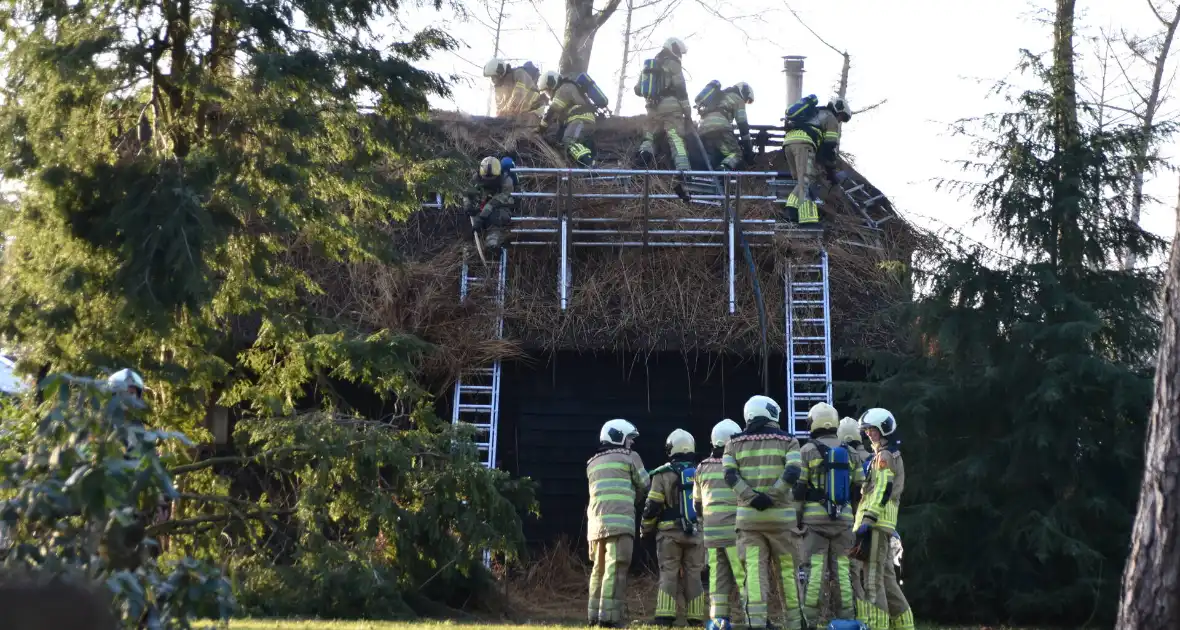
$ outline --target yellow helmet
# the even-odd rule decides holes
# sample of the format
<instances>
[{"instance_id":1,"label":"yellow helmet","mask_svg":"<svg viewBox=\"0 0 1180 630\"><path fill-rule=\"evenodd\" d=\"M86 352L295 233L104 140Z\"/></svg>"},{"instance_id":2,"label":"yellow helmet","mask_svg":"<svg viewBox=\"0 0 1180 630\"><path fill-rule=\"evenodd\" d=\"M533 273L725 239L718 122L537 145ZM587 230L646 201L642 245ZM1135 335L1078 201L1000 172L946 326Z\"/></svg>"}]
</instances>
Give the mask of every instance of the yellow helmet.
<instances>
[{"instance_id":1,"label":"yellow helmet","mask_svg":"<svg viewBox=\"0 0 1180 630\"><path fill-rule=\"evenodd\" d=\"M842 443L858 442L862 440L860 431L859 424L855 419L848 417L844 417L840 421L837 431L837 437Z\"/></svg>"},{"instance_id":2,"label":"yellow helmet","mask_svg":"<svg viewBox=\"0 0 1180 630\"><path fill-rule=\"evenodd\" d=\"M813 406L809 411L810 431L823 430L836 430L839 425L839 416L837 410L832 406L825 402L820 402Z\"/></svg>"},{"instance_id":3,"label":"yellow helmet","mask_svg":"<svg viewBox=\"0 0 1180 630\"><path fill-rule=\"evenodd\" d=\"M666 449L669 456L680 454L690 454L695 452L695 440L691 434L681 429L675 429L668 437L666 441Z\"/></svg>"},{"instance_id":4,"label":"yellow helmet","mask_svg":"<svg viewBox=\"0 0 1180 630\"><path fill-rule=\"evenodd\" d=\"M495 157L491 156L483 158L479 166L479 174L482 179L492 179L500 177L502 171L501 164L501 160Z\"/></svg>"}]
</instances>

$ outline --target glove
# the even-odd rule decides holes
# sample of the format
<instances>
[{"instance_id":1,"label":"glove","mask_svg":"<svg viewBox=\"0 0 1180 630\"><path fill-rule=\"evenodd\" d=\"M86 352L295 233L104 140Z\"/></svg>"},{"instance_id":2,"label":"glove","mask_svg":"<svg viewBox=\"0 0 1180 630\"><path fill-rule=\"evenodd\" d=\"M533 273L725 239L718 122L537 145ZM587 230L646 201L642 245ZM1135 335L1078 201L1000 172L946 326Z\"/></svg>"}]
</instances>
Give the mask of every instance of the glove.
<instances>
[{"instance_id":1,"label":"glove","mask_svg":"<svg viewBox=\"0 0 1180 630\"><path fill-rule=\"evenodd\" d=\"M465 213L469 216L473 216L479 213L475 201L469 197L464 199L462 208Z\"/></svg>"},{"instance_id":2,"label":"glove","mask_svg":"<svg viewBox=\"0 0 1180 630\"><path fill-rule=\"evenodd\" d=\"M474 216L472 220L472 229L477 232L483 230L486 226L486 220L482 217L478 216Z\"/></svg>"},{"instance_id":3,"label":"glove","mask_svg":"<svg viewBox=\"0 0 1180 630\"><path fill-rule=\"evenodd\" d=\"M859 538L867 537L871 532L871 527L872 527L870 523L862 523L862 525L856 530L855 535Z\"/></svg>"},{"instance_id":4,"label":"glove","mask_svg":"<svg viewBox=\"0 0 1180 630\"><path fill-rule=\"evenodd\" d=\"M750 501L750 506L759 511L763 511L773 505L772 499L767 495L757 491L755 497Z\"/></svg>"},{"instance_id":5,"label":"glove","mask_svg":"<svg viewBox=\"0 0 1180 630\"><path fill-rule=\"evenodd\" d=\"M807 484L803 482L797 482L793 487L793 498L797 501L803 501L806 497Z\"/></svg>"}]
</instances>

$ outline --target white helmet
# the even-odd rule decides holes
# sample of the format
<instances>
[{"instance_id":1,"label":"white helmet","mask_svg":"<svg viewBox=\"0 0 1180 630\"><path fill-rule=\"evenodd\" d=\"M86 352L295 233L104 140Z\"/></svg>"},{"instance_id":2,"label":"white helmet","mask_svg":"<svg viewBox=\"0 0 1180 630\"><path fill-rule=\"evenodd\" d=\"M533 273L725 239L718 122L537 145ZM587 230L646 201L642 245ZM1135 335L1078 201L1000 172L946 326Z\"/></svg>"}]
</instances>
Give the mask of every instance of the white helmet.
<instances>
[{"instance_id":1,"label":"white helmet","mask_svg":"<svg viewBox=\"0 0 1180 630\"><path fill-rule=\"evenodd\" d=\"M689 454L695 452L695 440L690 433L681 429L676 429L667 437L665 445L668 456L680 454Z\"/></svg>"},{"instance_id":2,"label":"white helmet","mask_svg":"<svg viewBox=\"0 0 1180 630\"><path fill-rule=\"evenodd\" d=\"M635 426L629 422L623 419L612 419L604 424L600 431L600 443L611 444L621 446L628 446L628 442L637 438L639 434Z\"/></svg>"},{"instance_id":3,"label":"white helmet","mask_svg":"<svg viewBox=\"0 0 1180 630\"><path fill-rule=\"evenodd\" d=\"M845 120L850 119L852 114L851 109L846 99L838 96L832 96L827 105L830 110L839 117L843 116Z\"/></svg>"},{"instance_id":4,"label":"white helmet","mask_svg":"<svg viewBox=\"0 0 1180 630\"><path fill-rule=\"evenodd\" d=\"M860 427L856 420L849 417L841 418L837 432L837 438L844 443L857 442L861 441Z\"/></svg>"},{"instance_id":5,"label":"white helmet","mask_svg":"<svg viewBox=\"0 0 1180 630\"><path fill-rule=\"evenodd\" d=\"M732 420L727 418L715 425L712 430L711 435L711 444L715 447L723 447L731 437L741 431L740 426Z\"/></svg>"},{"instance_id":6,"label":"white helmet","mask_svg":"<svg viewBox=\"0 0 1180 630\"><path fill-rule=\"evenodd\" d=\"M132 370L128 368L124 368L109 376L107 380L107 386L109 390L119 393L133 393L141 398L145 385L142 377ZM131 387L137 388L137 392L128 392Z\"/></svg>"},{"instance_id":7,"label":"white helmet","mask_svg":"<svg viewBox=\"0 0 1180 630\"><path fill-rule=\"evenodd\" d=\"M687 51L687 47L683 41L675 37L671 37L666 40L663 45L663 48L678 58L682 57Z\"/></svg>"},{"instance_id":8,"label":"white helmet","mask_svg":"<svg viewBox=\"0 0 1180 630\"><path fill-rule=\"evenodd\" d=\"M877 428L883 436L891 435L897 429L897 423L892 413L886 409L882 408L873 408L866 411L860 418L860 425L862 428L873 427Z\"/></svg>"},{"instance_id":9,"label":"white helmet","mask_svg":"<svg viewBox=\"0 0 1180 630\"><path fill-rule=\"evenodd\" d=\"M748 104L754 103L754 93L751 86L745 82L738 82L734 87L738 95Z\"/></svg>"},{"instance_id":10,"label":"white helmet","mask_svg":"<svg viewBox=\"0 0 1180 630\"><path fill-rule=\"evenodd\" d=\"M781 407L772 399L766 396L757 395L750 398L746 403L743 410L743 414L747 427L753 421L764 418L771 422L778 423L781 412Z\"/></svg>"},{"instance_id":11,"label":"white helmet","mask_svg":"<svg viewBox=\"0 0 1180 630\"><path fill-rule=\"evenodd\" d=\"M488 78L498 78L503 76L508 70L508 64L504 61L497 58L493 58L486 63L483 69L483 75Z\"/></svg>"},{"instance_id":12,"label":"white helmet","mask_svg":"<svg viewBox=\"0 0 1180 630\"><path fill-rule=\"evenodd\" d=\"M836 430L839 425L839 416L837 410L832 406L825 402L820 402L810 408L808 416L811 430L823 429Z\"/></svg>"},{"instance_id":13,"label":"white helmet","mask_svg":"<svg viewBox=\"0 0 1180 630\"><path fill-rule=\"evenodd\" d=\"M540 90L552 92L556 90L560 83L560 74L556 71L550 70L545 72L541 79Z\"/></svg>"}]
</instances>

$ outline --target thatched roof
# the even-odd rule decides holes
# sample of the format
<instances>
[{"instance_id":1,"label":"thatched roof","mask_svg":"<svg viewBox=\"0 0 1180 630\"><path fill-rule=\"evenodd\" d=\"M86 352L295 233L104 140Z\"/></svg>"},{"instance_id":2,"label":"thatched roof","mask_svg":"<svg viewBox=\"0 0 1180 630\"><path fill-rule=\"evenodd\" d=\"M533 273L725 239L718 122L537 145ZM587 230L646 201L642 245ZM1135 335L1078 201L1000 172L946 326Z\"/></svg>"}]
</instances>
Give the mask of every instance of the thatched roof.
<instances>
[{"instance_id":1,"label":"thatched roof","mask_svg":"<svg viewBox=\"0 0 1180 630\"><path fill-rule=\"evenodd\" d=\"M398 267L355 267L334 302L351 304L365 325L413 331L440 346L437 368L449 372L528 349L666 349L749 352L759 348L759 326L748 269L738 252L736 289L737 313L728 313L728 248L572 246L568 308L562 311L558 296L559 249L555 246L513 246L509 252L504 342L494 340L494 305L489 294L476 288L464 305L457 300L464 247L472 241L467 218L449 204L443 209L424 209L398 230L397 237L408 263ZM824 202L824 246L829 253L834 349L890 343L893 332L874 319L884 306L904 297L907 289L898 268L909 264L913 231L898 217L883 223L878 231L866 229L864 217L829 182L821 181L818 187ZM434 118L444 151L463 160L468 169L455 179L463 182L484 155L514 155L518 167L568 167L560 151L544 142L533 130L510 121L439 113ZM791 260L813 260L819 244L815 237L802 239L790 235L791 224L782 223L773 237L764 227L750 241L763 245L753 250L768 316L771 348L784 346L783 273ZM625 220L618 227L656 239L652 219L723 218L720 208L665 198L651 201L578 198L569 209L571 216L613 217ZM605 119L594 135L598 160L625 168L642 139L642 117ZM627 182L575 182L573 192L641 192L641 177ZM770 201L743 201L740 212L743 219L781 218L782 207ZM557 217L556 199L520 199L520 216ZM764 148L752 170L786 171L781 153L772 146ZM523 190L556 192L556 178L522 177ZM767 183L751 181L742 195L768 195ZM651 193L670 193L670 182L648 178ZM676 236L676 241L723 241L718 236ZM846 163L842 166L876 195L878 191ZM893 213L887 200L880 201L874 212ZM536 241L538 237L520 232L518 241ZM444 192L458 200L459 189Z\"/></svg>"}]
</instances>

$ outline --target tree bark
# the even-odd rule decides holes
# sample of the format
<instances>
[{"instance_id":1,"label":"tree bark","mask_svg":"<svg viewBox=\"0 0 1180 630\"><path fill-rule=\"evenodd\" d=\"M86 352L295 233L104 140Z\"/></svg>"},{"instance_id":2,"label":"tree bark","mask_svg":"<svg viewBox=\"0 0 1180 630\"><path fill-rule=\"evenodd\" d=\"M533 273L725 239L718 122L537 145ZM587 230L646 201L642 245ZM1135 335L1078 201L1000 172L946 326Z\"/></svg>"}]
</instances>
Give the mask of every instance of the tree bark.
<instances>
[{"instance_id":1,"label":"tree bark","mask_svg":"<svg viewBox=\"0 0 1180 630\"><path fill-rule=\"evenodd\" d=\"M1144 473L1130 551L1123 578L1123 586L1116 629L1141 630L1160 628L1180 628L1180 203L1177 204L1177 231L1174 237L1168 273L1163 292L1161 341L1158 353L1153 407L1147 429Z\"/></svg>"},{"instance_id":2,"label":"tree bark","mask_svg":"<svg viewBox=\"0 0 1180 630\"><path fill-rule=\"evenodd\" d=\"M618 7L622 0L610 0L601 11L595 12L593 8L594 0L566 0L566 22L562 54L558 70L565 75L575 75L588 70L595 37L598 30L608 20Z\"/></svg>"},{"instance_id":3,"label":"tree bark","mask_svg":"<svg viewBox=\"0 0 1180 630\"><path fill-rule=\"evenodd\" d=\"M1172 260L1168 265L1168 276L1163 286L1163 325L1160 331L1160 348L1155 367L1155 399L1147 426L1147 443L1143 465L1143 482L1139 492L1139 511L1135 515L1135 528L1130 537L1130 552L1122 578L1122 596L1119 603L1119 621L1114 628L1130 630L1143 630L1158 628L1180 628L1180 201L1176 207L1176 233L1172 240Z\"/></svg>"},{"instance_id":4,"label":"tree bark","mask_svg":"<svg viewBox=\"0 0 1180 630\"><path fill-rule=\"evenodd\" d=\"M1076 222L1081 195L1082 183L1079 179L1080 168L1076 163L1077 150L1080 143L1080 128L1078 119L1074 47L1073 43L1076 0L1057 0L1054 27L1053 64L1050 86L1054 103L1053 112L1055 152L1066 159L1058 160L1060 165L1053 197L1055 207L1050 214L1053 238L1049 251L1051 263L1057 271L1064 267L1073 268L1081 264L1082 248L1073 246L1080 239ZM1070 253L1070 260L1062 260L1063 253Z\"/></svg>"}]
</instances>

